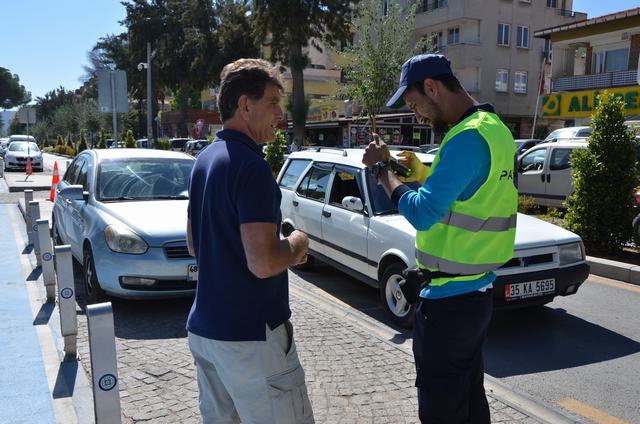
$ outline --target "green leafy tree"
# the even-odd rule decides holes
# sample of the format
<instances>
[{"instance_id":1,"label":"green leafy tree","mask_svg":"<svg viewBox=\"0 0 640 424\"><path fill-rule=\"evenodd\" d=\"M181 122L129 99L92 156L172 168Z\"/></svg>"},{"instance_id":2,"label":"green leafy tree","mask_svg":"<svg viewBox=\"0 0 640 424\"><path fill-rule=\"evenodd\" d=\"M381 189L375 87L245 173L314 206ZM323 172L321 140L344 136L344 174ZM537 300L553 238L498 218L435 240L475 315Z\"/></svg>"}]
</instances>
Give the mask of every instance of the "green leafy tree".
<instances>
[{"instance_id":1,"label":"green leafy tree","mask_svg":"<svg viewBox=\"0 0 640 424\"><path fill-rule=\"evenodd\" d=\"M381 112L396 86L398 73L403 63L410 57L424 49L426 41L422 40L414 44L412 38L416 8L416 3L411 3L404 14L397 1L392 0L387 3L387 13L383 14L383 2L375 0L364 0L360 5L360 17L354 21L355 32L360 35L353 47L345 49L341 54L348 64L342 69L349 83L341 87L341 93L348 98L357 99L362 106L362 112L370 117L373 131L375 131L375 116Z\"/></svg>"},{"instance_id":2,"label":"green leafy tree","mask_svg":"<svg viewBox=\"0 0 640 424\"><path fill-rule=\"evenodd\" d=\"M223 66L240 58L255 58L260 56L260 43L257 43L253 37L248 36L251 32L251 23L249 19L251 9L249 0L220 0L215 2L215 14L218 21L218 58L214 71L214 81L218 82L220 73Z\"/></svg>"},{"instance_id":3,"label":"green leafy tree","mask_svg":"<svg viewBox=\"0 0 640 424\"><path fill-rule=\"evenodd\" d=\"M11 72L7 69L0 66L0 107L6 109L15 107L27 103L31 100L31 94L26 90L24 86L20 84L18 75L9 73Z\"/></svg>"},{"instance_id":4,"label":"green leafy tree","mask_svg":"<svg viewBox=\"0 0 640 424\"><path fill-rule=\"evenodd\" d=\"M66 142L65 143L66 147L75 148L75 147L72 134L70 133L68 133L66 138Z\"/></svg>"},{"instance_id":5,"label":"green leafy tree","mask_svg":"<svg viewBox=\"0 0 640 424\"><path fill-rule=\"evenodd\" d=\"M267 144L265 150L265 159L269 164L274 175L277 175L281 168L284 162L284 147L286 140L284 135L281 130L277 129L275 133L274 141Z\"/></svg>"},{"instance_id":6,"label":"green leafy tree","mask_svg":"<svg viewBox=\"0 0 640 424\"><path fill-rule=\"evenodd\" d=\"M50 142L50 138L52 134L52 129L50 125L45 121L37 121L34 125L30 126L30 134L34 136L34 138L38 141L40 145L44 147L49 146Z\"/></svg>"},{"instance_id":7,"label":"green leafy tree","mask_svg":"<svg viewBox=\"0 0 640 424\"><path fill-rule=\"evenodd\" d=\"M55 110L51 122L55 132L59 134L72 133L74 134L78 132L80 120L80 111L78 105L75 103L70 103L62 106Z\"/></svg>"},{"instance_id":8,"label":"green leafy tree","mask_svg":"<svg viewBox=\"0 0 640 424\"><path fill-rule=\"evenodd\" d=\"M104 131L101 129L100 128L98 139L98 148L103 149L107 148L106 141L106 139Z\"/></svg>"},{"instance_id":9,"label":"green leafy tree","mask_svg":"<svg viewBox=\"0 0 640 424\"><path fill-rule=\"evenodd\" d=\"M39 121L51 121L56 111L63 106L72 104L74 100L74 95L73 91L67 91L64 87L60 86L59 88L50 91L41 97L36 97L35 101L36 105L35 105L37 113L36 116Z\"/></svg>"},{"instance_id":10,"label":"green leafy tree","mask_svg":"<svg viewBox=\"0 0 640 424\"><path fill-rule=\"evenodd\" d=\"M128 129L124 138L125 147L128 148L135 148L136 146L135 139L133 133L133 132L130 128L129 131Z\"/></svg>"},{"instance_id":11,"label":"green leafy tree","mask_svg":"<svg viewBox=\"0 0 640 424\"><path fill-rule=\"evenodd\" d=\"M25 129L25 125L20 123L19 120L17 112L12 118L9 124L9 126L7 131L8 135L19 134L23 134L27 131Z\"/></svg>"},{"instance_id":12,"label":"green leafy tree","mask_svg":"<svg viewBox=\"0 0 640 424\"><path fill-rule=\"evenodd\" d=\"M321 49L317 40L322 40L325 46L332 46L352 40L351 22L356 13L357 0L317 1L282 1L254 0L252 18L253 33L257 41L268 45L271 49L271 60L279 61L290 68L292 77L293 112L294 137L303 140L306 116L303 71L309 63L309 56L304 50L310 43L312 48Z\"/></svg>"},{"instance_id":13,"label":"green leafy tree","mask_svg":"<svg viewBox=\"0 0 640 424\"><path fill-rule=\"evenodd\" d=\"M571 164L574 192L569 199L566 219L570 229L576 232L582 237L586 247L592 254L617 253L621 251L624 244L630 240L632 235L633 203L633 191L638 185L638 177L636 171L636 147L633 135L624 124L624 103L622 99L610 92L606 91L598 96L596 109L591 122L593 129L586 149L575 149L571 156Z\"/></svg>"}]
</instances>

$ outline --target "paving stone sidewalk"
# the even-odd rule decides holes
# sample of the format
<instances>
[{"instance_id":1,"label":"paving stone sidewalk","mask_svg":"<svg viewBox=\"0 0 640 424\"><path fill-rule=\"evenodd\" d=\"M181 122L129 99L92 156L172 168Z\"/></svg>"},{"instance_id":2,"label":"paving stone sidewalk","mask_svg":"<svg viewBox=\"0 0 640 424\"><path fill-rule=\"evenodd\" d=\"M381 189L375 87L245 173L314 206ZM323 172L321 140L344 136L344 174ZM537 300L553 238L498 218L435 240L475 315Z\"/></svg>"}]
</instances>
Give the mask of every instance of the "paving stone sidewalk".
<instances>
[{"instance_id":1,"label":"paving stone sidewalk","mask_svg":"<svg viewBox=\"0 0 640 424\"><path fill-rule=\"evenodd\" d=\"M317 423L417 423L417 397L414 382L415 374L412 355L353 321L339 316L301 293L301 289L292 291L291 302L297 347L305 370L308 388ZM198 392L193 361L188 348L184 325L190 304L188 300L167 302L163 308L159 302L157 310L136 314L135 303L114 301L114 311L123 423L200 423L197 398ZM493 423L536 423L540 422L489 395ZM79 318L79 351L85 373L90 371L86 321L82 314Z\"/></svg>"}]
</instances>

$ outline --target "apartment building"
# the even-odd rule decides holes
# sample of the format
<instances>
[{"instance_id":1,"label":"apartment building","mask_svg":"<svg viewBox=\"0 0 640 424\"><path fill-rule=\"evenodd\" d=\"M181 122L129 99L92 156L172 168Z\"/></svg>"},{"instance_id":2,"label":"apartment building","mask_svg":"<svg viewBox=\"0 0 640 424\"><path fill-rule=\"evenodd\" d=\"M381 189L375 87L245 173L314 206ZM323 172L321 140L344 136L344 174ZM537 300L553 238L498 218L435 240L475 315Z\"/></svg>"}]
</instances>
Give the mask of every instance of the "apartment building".
<instances>
[{"instance_id":1,"label":"apartment building","mask_svg":"<svg viewBox=\"0 0 640 424\"><path fill-rule=\"evenodd\" d=\"M511 129L516 138L530 137L544 63L545 51L549 51L550 47L546 40L533 37L533 33L540 28L559 25L566 25L586 19L586 14L572 11L573 0L423 0L416 15L414 37L432 36L437 51L447 56L451 61L453 70L463 85L478 101L492 103L503 120ZM406 8L408 0L400 3Z\"/></svg>"},{"instance_id":2,"label":"apartment building","mask_svg":"<svg viewBox=\"0 0 640 424\"><path fill-rule=\"evenodd\" d=\"M612 91L626 102L624 111L629 119L640 119L640 75L638 71L640 51L640 8L634 8L570 24L545 27L534 32L534 37L554 45L550 71L551 93L544 96L542 114L544 118L557 122L560 126L573 125L588 125L599 92L606 89Z\"/></svg>"}]
</instances>

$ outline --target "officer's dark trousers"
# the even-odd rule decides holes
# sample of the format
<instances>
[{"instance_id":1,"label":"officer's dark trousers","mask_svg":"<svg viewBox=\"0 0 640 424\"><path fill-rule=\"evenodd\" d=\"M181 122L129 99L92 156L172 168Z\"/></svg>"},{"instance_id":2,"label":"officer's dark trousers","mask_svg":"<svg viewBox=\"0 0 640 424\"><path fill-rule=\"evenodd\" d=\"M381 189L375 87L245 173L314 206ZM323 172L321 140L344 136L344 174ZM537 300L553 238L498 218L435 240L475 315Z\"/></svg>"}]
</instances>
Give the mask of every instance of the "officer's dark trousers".
<instances>
[{"instance_id":1,"label":"officer's dark trousers","mask_svg":"<svg viewBox=\"0 0 640 424\"><path fill-rule=\"evenodd\" d=\"M422 423L437 424L490 424L490 413L483 385L484 377L483 355L482 351L492 312L492 294L490 289L484 292L476 292L440 299L421 299L416 310L414 329L413 348L417 373L416 385L418 388L419 416Z\"/></svg>"}]
</instances>

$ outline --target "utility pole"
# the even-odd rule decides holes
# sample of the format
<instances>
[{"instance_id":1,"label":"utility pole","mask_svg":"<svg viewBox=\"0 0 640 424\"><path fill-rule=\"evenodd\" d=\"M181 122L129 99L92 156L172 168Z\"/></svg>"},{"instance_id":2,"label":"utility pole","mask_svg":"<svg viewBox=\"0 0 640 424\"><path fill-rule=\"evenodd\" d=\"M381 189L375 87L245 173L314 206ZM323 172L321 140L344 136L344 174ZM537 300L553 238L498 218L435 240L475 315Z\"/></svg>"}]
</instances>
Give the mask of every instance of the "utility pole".
<instances>
[{"instance_id":1,"label":"utility pole","mask_svg":"<svg viewBox=\"0 0 640 424\"><path fill-rule=\"evenodd\" d=\"M151 43L147 43L147 146L151 148L154 147L153 133L152 120L152 91L151 58Z\"/></svg>"}]
</instances>

